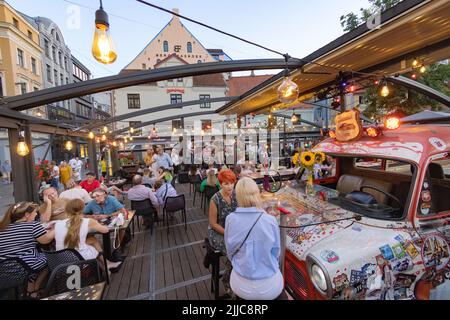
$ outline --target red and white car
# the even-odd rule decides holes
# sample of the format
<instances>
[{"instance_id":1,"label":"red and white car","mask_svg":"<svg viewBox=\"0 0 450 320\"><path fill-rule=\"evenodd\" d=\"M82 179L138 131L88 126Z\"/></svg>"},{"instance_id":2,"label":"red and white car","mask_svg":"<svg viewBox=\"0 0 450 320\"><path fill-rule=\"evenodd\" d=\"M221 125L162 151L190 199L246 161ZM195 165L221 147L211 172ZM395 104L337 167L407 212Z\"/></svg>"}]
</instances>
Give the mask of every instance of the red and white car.
<instances>
[{"instance_id":1,"label":"red and white car","mask_svg":"<svg viewBox=\"0 0 450 320\"><path fill-rule=\"evenodd\" d=\"M435 124L431 125L405 125L395 130L384 130L370 136L366 132L356 140L349 142L341 142L329 137L314 147L313 152L322 151L335 159L335 166L330 176L314 182L329 191L338 191L339 197L330 197L325 201L318 197L305 199L290 209L293 202L281 200L281 206L296 214L295 220L301 227L289 229L286 242L285 273L286 290L296 299L450 299L450 263L449 241L450 234L450 125ZM284 192L287 198L295 199L303 195L288 187Z\"/></svg>"}]
</instances>

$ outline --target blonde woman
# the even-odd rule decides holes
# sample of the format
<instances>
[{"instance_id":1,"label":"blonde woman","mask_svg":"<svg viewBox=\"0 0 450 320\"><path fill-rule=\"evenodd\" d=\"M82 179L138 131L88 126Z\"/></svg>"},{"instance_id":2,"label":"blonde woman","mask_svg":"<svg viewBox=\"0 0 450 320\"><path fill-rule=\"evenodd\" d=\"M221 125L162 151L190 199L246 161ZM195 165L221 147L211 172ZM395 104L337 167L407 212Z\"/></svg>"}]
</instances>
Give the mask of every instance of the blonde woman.
<instances>
[{"instance_id":1,"label":"blonde woman","mask_svg":"<svg viewBox=\"0 0 450 320\"><path fill-rule=\"evenodd\" d=\"M246 300L273 300L280 297L284 291L284 281L279 267L280 245L280 232L278 224L274 217L265 213L261 206L260 190L254 180L244 177L239 180L236 186L237 210L226 217L224 238L228 256L233 266L230 279L231 290L239 297Z\"/></svg>"},{"instance_id":2,"label":"blonde woman","mask_svg":"<svg viewBox=\"0 0 450 320\"><path fill-rule=\"evenodd\" d=\"M57 221L55 224L55 233L56 249L57 251L65 249L76 249L85 260L96 259L102 250L101 246L97 239L93 237L88 237L89 231L92 231L102 233L107 233L109 232L108 228L97 221L93 219L83 218L83 212L85 205L82 199L75 199L67 202L65 209L68 219ZM111 263L110 265L108 262L108 268L112 268L117 267L120 263L115 264ZM100 266L104 269L103 261L99 259Z\"/></svg>"}]
</instances>

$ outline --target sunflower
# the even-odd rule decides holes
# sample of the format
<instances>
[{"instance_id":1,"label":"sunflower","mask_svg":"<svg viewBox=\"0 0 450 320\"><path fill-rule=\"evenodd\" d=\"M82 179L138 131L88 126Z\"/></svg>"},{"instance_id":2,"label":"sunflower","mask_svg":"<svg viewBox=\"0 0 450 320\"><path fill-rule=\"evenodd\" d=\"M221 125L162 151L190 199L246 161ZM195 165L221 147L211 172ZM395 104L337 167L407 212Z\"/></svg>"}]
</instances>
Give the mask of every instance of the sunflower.
<instances>
[{"instance_id":1,"label":"sunflower","mask_svg":"<svg viewBox=\"0 0 450 320\"><path fill-rule=\"evenodd\" d=\"M298 164L299 158L299 154L297 151L297 154L296 152L292 158L292 162L294 165Z\"/></svg>"},{"instance_id":2,"label":"sunflower","mask_svg":"<svg viewBox=\"0 0 450 320\"><path fill-rule=\"evenodd\" d=\"M313 153L309 151L305 152L302 152L301 155L301 162L303 166L308 167L313 166L315 161L314 157L314 153Z\"/></svg>"},{"instance_id":3,"label":"sunflower","mask_svg":"<svg viewBox=\"0 0 450 320\"><path fill-rule=\"evenodd\" d=\"M326 159L325 153L320 151L314 154L316 162L320 164L324 162Z\"/></svg>"}]
</instances>

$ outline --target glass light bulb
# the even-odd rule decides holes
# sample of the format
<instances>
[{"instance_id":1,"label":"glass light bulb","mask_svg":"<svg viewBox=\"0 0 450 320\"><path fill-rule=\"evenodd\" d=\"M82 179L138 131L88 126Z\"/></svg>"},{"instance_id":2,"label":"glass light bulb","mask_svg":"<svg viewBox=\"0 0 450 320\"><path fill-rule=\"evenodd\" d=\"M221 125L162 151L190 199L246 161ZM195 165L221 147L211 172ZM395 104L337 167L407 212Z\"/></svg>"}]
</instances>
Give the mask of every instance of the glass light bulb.
<instances>
[{"instance_id":1,"label":"glass light bulb","mask_svg":"<svg viewBox=\"0 0 450 320\"><path fill-rule=\"evenodd\" d=\"M127 143L128 141L128 139L126 138L124 138L124 142Z\"/></svg>"},{"instance_id":2,"label":"glass light bulb","mask_svg":"<svg viewBox=\"0 0 450 320\"><path fill-rule=\"evenodd\" d=\"M109 127L105 126L104 125L103 130L104 133L108 133L108 128Z\"/></svg>"},{"instance_id":3,"label":"glass light bulb","mask_svg":"<svg viewBox=\"0 0 450 320\"><path fill-rule=\"evenodd\" d=\"M101 24L96 24L96 25L92 47L92 53L95 59L101 63L106 64L110 64L116 61L117 56L111 36L109 32L109 28L105 25Z\"/></svg>"},{"instance_id":4,"label":"glass light bulb","mask_svg":"<svg viewBox=\"0 0 450 320\"><path fill-rule=\"evenodd\" d=\"M387 85L384 85L381 90L381 96L383 97L387 97L390 93L390 91Z\"/></svg>"},{"instance_id":5,"label":"glass light bulb","mask_svg":"<svg viewBox=\"0 0 450 320\"><path fill-rule=\"evenodd\" d=\"M414 59L412 63L412 65L415 69L417 67L419 63L417 59Z\"/></svg>"},{"instance_id":6,"label":"glass light bulb","mask_svg":"<svg viewBox=\"0 0 450 320\"><path fill-rule=\"evenodd\" d=\"M133 134L134 132L134 128L130 128L130 133Z\"/></svg>"},{"instance_id":7,"label":"glass light bulb","mask_svg":"<svg viewBox=\"0 0 450 320\"><path fill-rule=\"evenodd\" d=\"M297 117L294 113L291 119L292 123L296 123L298 120L298 115Z\"/></svg>"},{"instance_id":8,"label":"glass light bulb","mask_svg":"<svg viewBox=\"0 0 450 320\"><path fill-rule=\"evenodd\" d=\"M20 141L17 146L17 151L18 155L23 157L28 155L29 153L29 148L25 141Z\"/></svg>"},{"instance_id":9,"label":"glass light bulb","mask_svg":"<svg viewBox=\"0 0 450 320\"><path fill-rule=\"evenodd\" d=\"M116 147L117 146L117 142L115 141L112 143L113 147Z\"/></svg>"},{"instance_id":10,"label":"glass light bulb","mask_svg":"<svg viewBox=\"0 0 450 320\"><path fill-rule=\"evenodd\" d=\"M425 73L426 71L426 67L424 66L423 65L420 69L420 73Z\"/></svg>"},{"instance_id":11,"label":"glass light bulb","mask_svg":"<svg viewBox=\"0 0 450 320\"><path fill-rule=\"evenodd\" d=\"M285 77L282 84L279 86L277 91L278 93L278 97L280 101L286 104L294 102L298 97L299 93L299 89L297 84L290 79L289 77Z\"/></svg>"},{"instance_id":12,"label":"glass light bulb","mask_svg":"<svg viewBox=\"0 0 450 320\"><path fill-rule=\"evenodd\" d=\"M91 140L95 138L95 135L92 131L88 133L90 134L88 136L90 140L91 138Z\"/></svg>"},{"instance_id":13,"label":"glass light bulb","mask_svg":"<svg viewBox=\"0 0 450 320\"><path fill-rule=\"evenodd\" d=\"M133 137L129 137L129 140L132 141L133 141Z\"/></svg>"},{"instance_id":14,"label":"glass light bulb","mask_svg":"<svg viewBox=\"0 0 450 320\"><path fill-rule=\"evenodd\" d=\"M71 141L67 141L65 147L67 151L71 151L73 149L73 145Z\"/></svg>"},{"instance_id":15,"label":"glass light bulb","mask_svg":"<svg viewBox=\"0 0 450 320\"><path fill-rule=\"evenodd\" d=\"M102 141L106 141L107 139L106 135L102 135L101 139Z\"/></svg>"},{"instance_id":16,"label":"glass light bulb","mask_svg":"<svg viewBox=\"0 0 450 320\"><path fill-rule=\"evenodd\" d=\"M100 138L96 138L96 143L100 143Z\"/></svg>"}]
</instances>

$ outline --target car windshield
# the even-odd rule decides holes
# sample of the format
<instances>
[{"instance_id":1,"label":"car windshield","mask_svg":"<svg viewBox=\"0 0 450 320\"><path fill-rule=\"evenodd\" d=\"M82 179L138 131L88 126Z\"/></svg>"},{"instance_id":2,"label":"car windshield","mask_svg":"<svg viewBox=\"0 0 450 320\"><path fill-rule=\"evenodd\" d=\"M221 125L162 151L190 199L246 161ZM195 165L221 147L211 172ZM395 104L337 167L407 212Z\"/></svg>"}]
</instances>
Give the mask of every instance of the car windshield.
<instances>
[{"instance_id":1,"label":"car windshield","mask_svg":"<svg viewBox=\"0 0 450 320\"><path fill-rule=\"evenodd\" d=\"M328 156L325 164L313 170L314 179L320 184L316 187L316 192L323 192L329 202L347 210L372 218L387 220L393 220L402 219L405 215L411 188L415 174L415 166L407 162L391 159L372 157L356 157ZM307 179L308 173L302 175L303 180Z\"/></svg>"}]
</instances>

